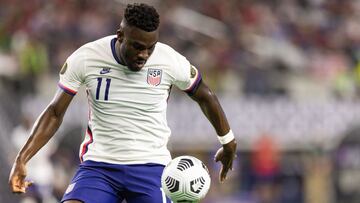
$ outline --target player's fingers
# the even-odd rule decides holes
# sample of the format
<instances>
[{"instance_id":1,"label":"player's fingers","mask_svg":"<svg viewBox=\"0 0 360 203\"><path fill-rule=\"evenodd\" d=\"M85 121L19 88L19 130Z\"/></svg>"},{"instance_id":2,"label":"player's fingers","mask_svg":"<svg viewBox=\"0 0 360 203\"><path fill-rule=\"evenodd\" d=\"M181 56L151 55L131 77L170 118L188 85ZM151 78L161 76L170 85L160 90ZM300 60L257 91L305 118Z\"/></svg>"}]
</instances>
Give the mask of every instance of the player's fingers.
<instances>
[{"instance_id":1,"label":"player's fingers","mask_svg":"<svg viewBox=\"0 0 360 203\"><path fill-rule=\"evenodd\" d=\"M14 193L19 193L21 191L21 187L18 185L11 185L10 188L11 186L11 191Z\"/></svg>"},{"instance_id":2,"label":"player's fingers","mask_svg":"<svg viewBox=\"0 0 360 203\"><path fill-rule=\"evenodd\" d=\"M227 173L229 168L228 168L224 166L223 165L220 171L220 182L223 183L227 178Z\"/></svg>"},{"instance_id":3,"label":"player's fingers","mask_svg":"<svg viewBox=\"0 0 360 203\"><path fill-rule=\"evenodd\" d=\"M25 190L23 189L15 189L17 190L13 190L12 193L17 194L21 194L25 193Z\"/></svg>"},{"instance_id":4,"label":"player's fingers","mask_svg":"<svg viewBox=\"0 0 360 203\"><path fill-rule=\"evenodd\" d=\"M215 162L219 162L220 160L220 155L216 155L215 158Z\"/></svg>"},{"instance_id":5,"label":"player's fingers","mask_svg":"<svg viewBox=\"0 0 360 203\"><path fill-rule=\"evenodd\" d=\"M17 176L13 177L10 181L10 183L11 189L16 190L17 190L22 187L23 183L22 179Z\"/></svg>"},{"instance_id":6,"label":"player's fingers","mask_svg":"<svg viewBox=\"0 0 360 203\"><path fill-rule=\"evenodd\" d=\"M19 188L16 192L13 193L19 193L19 194L23 193L27 192L26 191L25 187L23 187Z\"/></svg>"},{"instance_id":7,"label":"player's fingers","mask_svg":"<svg viewBox=\"0 0 360 203\"><path fill-rule=\"evenodd\" d=\"M26 188L30 187L33 183L33 181L26 181L25 184L25 188Z\"/></svg>"},{"instance_id":8,"label":"player's fingers","mask_svg":"<svg viewBox=\"0 0 360 203\"><path fill-rule=\"evenodd\" d=\"M219 174L219 179L220 183L223 183L224 179L223 178L223 167L221 167Z\"/></svg>"},{"instance_id":9,"label":"player's fingers","mask_svg":"<svg viewBox=\"0 0 360 203\"><path fill-rule=\"evenodd\" d=\"M11 188L13 193L25 193L27 188L33 184L33 182L31 181L25 181L21 178L15 177L11 182Z\"/></svg>"},{"instance_id":10,"label":"player's fingers","mask_svg":"<svg viewBox=\"0 0 360 203\"><path fill-rule=\"evenodd\" d=\"M26 181L21 185L16 185L15 190L12 191L15 193L26 193L26 189L32 185L34 183L31 181Z\"/></svg>"},{"instance_id":11,"label":"player's fingers","mask_svg":"<svg viewBox=\"0 0 360 203\"><path fill-rule=\"evenodd\" d=\"M220 175L220 183L223 183L227 178L227 172L226 172L223 170Z\"/></svg>"},{"instance_id":12,"label":"player's fingers","mask_svg":"<svg viewBox=\"0 0 360 203\"><path fill-rule=\"evenodd\" d=\"M215 162L217 162L221 160L223 156L223 152L221 151L223 151L221 147L216 153L214 158Z\"/></svg>"},{"instance_id":13,"label":"player's fingers","mask_svg":"<svg viewBox=\"0 0 360 203\"><path fill-rule=\"evenodd\" d=\"M233 170L233 161L232 159L229 159L225 160L221 160L223 161L223 165L220 171L220 181L221 183L225 181L227 178L227 174L230 168L230 170Z\"/></svg>"},{"instance_id":14,"label":"player's fingers","mask_svg":"<svg viewBox=\"0 0 360 203\"><path fill-rule=\"evenodd\" d=\"M227 168L231 170L233 170L233 159L230 159L227 165Z\"/></svg>"},{"instance_id":15,"label":"player's fingers","mask_svg":"<svg viewBox=\"0 0 360 203\"><path fill-rule=\"evenodd\" d=\"M11 185L11 189L13 193L25 193L25 186L22 185L18 183L13 184Z\"/></svg>"}]
</instances>

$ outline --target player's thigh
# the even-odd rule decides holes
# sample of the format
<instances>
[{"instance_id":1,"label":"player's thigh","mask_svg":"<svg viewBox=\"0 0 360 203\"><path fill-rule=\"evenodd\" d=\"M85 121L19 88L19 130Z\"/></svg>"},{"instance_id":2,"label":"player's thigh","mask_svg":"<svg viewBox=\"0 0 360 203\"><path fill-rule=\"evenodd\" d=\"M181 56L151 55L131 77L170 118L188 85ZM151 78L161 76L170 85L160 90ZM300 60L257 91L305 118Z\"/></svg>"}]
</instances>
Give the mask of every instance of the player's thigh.
<instances>
[{"instance_id":1,"label":"player's thigh","mask_svg":"<svg viewBox=\"0 0 360 203\"><path fill-rule=\"evenodd\" d=\"M65 203L84 203L82 201L74 200L69 200L67 201L63 202Z\"/></svg>"},{"instance_id":2,"label":"player's thigh","mask_svg":"<svg viewBox=\"0 0 360 203\"><path fill-rule=\"evenodd\" d=\"M135 193L131 194L126 197L127 203L171 203L170 199L167 197L161 188L157 189L159 190L149 191L145 193Z\"/></svg>"},{"instance_id":3,"label":"player's thigh","mask_svg":"<svg viewBox=\"0 0 360 203\"><path fill-rule=\"evenodd\" d=\"M118 195L108 191L105 187L103 189L99 188L93 188L89 185L81 184L81 182L79 182L79 188L75 189L72 191L64 195L61 202L64 203L98 203L102 202L107 203L115 203L122 202L123 198L122 197Z\"/></svg>"},{"instance_id":4,"label":"player's thigh","mask_svg":"<svg viewBox=\"0 0 360 203\"><path fill-rule=\"evenodd\" d=\"M101 202L112 203L117 203L122 201L123 199L118 193L117 189L113 185L112 181L111 181L106 174L106 169L86 166L81 165L74 176L70 184L66 190L62 199L61 202L72 201L76 200L77 201L88 203L97 203Z\"/></svg>"},{"instance_id":5,"label":"player's thigh","mask_svg":"<svg viewBox=\"0 0 360 203\"><path fill-rule=\"evenodd\" d=\"M129 203L166 203L170 202L163 191L161 187L161 175L163 171L164 167L163 165L155 164L149 164L145 165L136 165L127 167L126 186L126 190L124 193L125 200Z\"/></svg>"}]
</instances>

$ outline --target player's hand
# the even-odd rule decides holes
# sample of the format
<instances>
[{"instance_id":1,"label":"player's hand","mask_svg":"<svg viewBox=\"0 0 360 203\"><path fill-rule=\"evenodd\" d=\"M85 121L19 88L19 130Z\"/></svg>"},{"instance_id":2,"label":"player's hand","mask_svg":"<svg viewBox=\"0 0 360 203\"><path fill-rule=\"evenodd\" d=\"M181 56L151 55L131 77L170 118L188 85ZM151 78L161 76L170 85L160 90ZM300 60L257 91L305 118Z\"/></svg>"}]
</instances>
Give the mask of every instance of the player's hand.
<instances>
[{"instance_id":1,"label":"player's hand","mask_svg":"<svg viewBox=\"0 0 360 203\"><path fill-rule=\"evenodd\" d=\"M215 156L215 160L216 162L220 161L222 164L222 166L219 175L219 179L222 184L226 179L227 174L230 168L232 171L233 160L235 159L236 155L236 148L237 144L235 140L235 139L230 142L224 145L216 152Z\"/></svg>"},{"instance_id":2,"label":"player's hand","mask_svg":"<svg viewBox=\"0 0 360 203\"><path fill-rule=\"evenodd\" d=\"M9 180L9 184L10 188L13 193L19 193L17 194L25 193L27 188L31 185L32 185L33 182L25 180L26 174L26 167L24 163L20 162L15 162L10 173Z\"/></svg>"}]
</instances>

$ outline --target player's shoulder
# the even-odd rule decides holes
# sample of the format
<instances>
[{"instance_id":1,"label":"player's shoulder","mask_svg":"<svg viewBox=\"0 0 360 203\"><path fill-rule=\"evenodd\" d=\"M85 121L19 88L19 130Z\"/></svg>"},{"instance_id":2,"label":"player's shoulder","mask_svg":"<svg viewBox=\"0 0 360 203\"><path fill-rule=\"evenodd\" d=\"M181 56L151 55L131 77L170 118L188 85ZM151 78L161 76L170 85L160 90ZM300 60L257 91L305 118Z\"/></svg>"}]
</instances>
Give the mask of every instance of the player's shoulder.
<instances>
[{"instance_id":1,"label":"player's shoulder","mask_svg":"<svg viewBox=\"0 0 360 203\"><path fill-rule=\"evenodd\" d=\"M88 42L84 44L74 51L70 57L68 58L87 58L84 56L94 56L103 54L109 52L111 52L111 45L110 47L111 40L115 38L117 36L113 35L111 35L89 42Z\"/></svg>"},{"instance_id":2,"label":"player's shoulder","mask_svg":"<svg viewBox=\"0 0 360 203\"><path fill-rule=\"evenodd\" d=\"M156 43L155 49L151 57L149 62L152 63L159 64L163 64L169 66L173 66L173 65L178 63L179 57L182 57L182 55L169 45L159 42Z\"/></svg>"},{"instance_id":3,"label":"player's shoulder","mask_svg":"<svg viewBox=\"0 0 360 203\"><path fill-rule=\"evenodd\" d=\"M175 49L170 46L166 44L161 42L157 42L156 47L156 51L162 54L166 54L171 55L179 54Z\"/></svg>"},{"instance_id":4,"label":"player's shoulder","mask_svg":"<svg viewBox=\"0 0 360 203\"><path fill-rule=\"evenodd\" d=\"M79 49L86 50L95 50L108 49L110 48L110 44L112 40L116 38L116 36L115 35L111 35L109 36L103 37L99 39L89 42L80 47Z\"/></svg>"}]
</instances>

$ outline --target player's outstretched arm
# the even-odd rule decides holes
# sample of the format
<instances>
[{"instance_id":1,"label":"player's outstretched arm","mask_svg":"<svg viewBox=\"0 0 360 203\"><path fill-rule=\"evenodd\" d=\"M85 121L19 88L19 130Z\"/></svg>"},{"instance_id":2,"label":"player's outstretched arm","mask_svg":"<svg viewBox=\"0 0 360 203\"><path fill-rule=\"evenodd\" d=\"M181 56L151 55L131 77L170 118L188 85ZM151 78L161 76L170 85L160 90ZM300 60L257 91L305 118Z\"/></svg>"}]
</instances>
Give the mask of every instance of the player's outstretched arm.
<instances>
[{"instance_id":1,"label":"player's outstretched arm","mask_svg":"<svg viewBox=\"0 0 360 203\"><path fill-rule=\"evenodd\" d=\"M223 145L217 152L215 156L215 160L216 162L220 161L222 163L222 167L220 171L219 178L220 182L223 182L226 178L227 172L232 168L232 164L236 154L236 148L237 144L230 129L229 124L221 106L216 96L207 86L202 80L197 89L193 95L190 97L197 102L200 106L203 112L214 127L216 131L219 136L219 139Z\"/></svg>"},{"instance_id":2,"label":"player's outstretched arm","mask_svg":"<svg viewBox=\"0 0 360 203\"><path fill-rule=\"evenodd\" d=\"M58 91L54 98L39 117L35 123L32 130L29 138L26 143L19 152L14 162L9 178L9 182L10 188L13 193L25 193L28 186L32 184L30 181L25 181L26 173L26 164L50 139L55 133L59 127L62 121L64 115L73 97L65 92Z\"/></svg>"}]
</instances>

